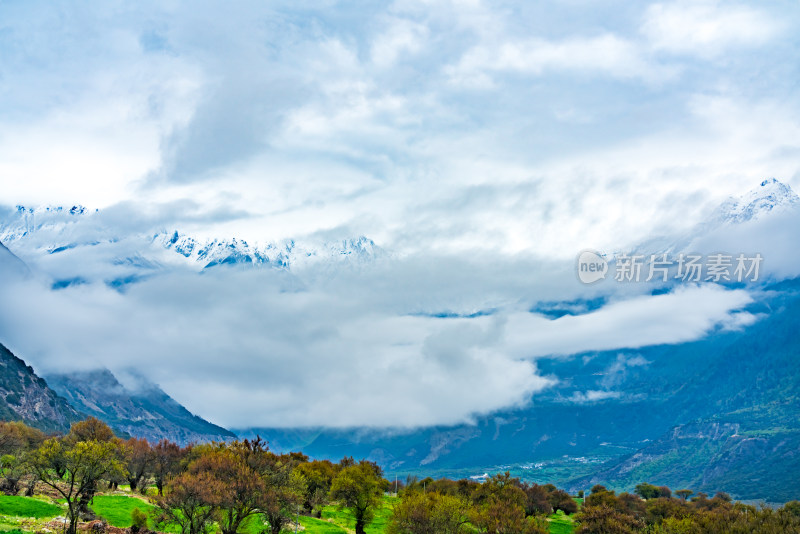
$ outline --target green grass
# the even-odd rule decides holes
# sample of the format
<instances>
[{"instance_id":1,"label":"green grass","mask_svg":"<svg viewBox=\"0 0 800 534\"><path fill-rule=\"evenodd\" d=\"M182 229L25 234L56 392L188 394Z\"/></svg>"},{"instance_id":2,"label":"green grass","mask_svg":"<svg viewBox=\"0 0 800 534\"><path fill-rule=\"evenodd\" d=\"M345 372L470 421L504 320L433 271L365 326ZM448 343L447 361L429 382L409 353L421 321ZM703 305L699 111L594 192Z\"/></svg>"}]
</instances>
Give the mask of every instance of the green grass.
<instances>
[{"instance_id":1,"label":"green grass","mask_svg":"<svg viewBox=\"0 0 800 534\"><path fill-rule=\"evenodd\" d=\"M104 519L111 525L116 527L125 528L130 527L132 523L131 518L131 514L134 509L138 509L147 514L156 507L140 498L115 495L101 495L95 496L90 507L98 516ZM155 525L150 525L152 529Z\"/></svg>"},{"instance_id":2,"label":"green grass","mask_svg":"<svg viewBox=\"0 0 800 534\"><path fill-rule=\"evenodd\" d=\"M337 525L324 520L302 516L300 519L300 524L305 528L304 533L309 534L346 534L347 532L345 529Z\"/></svg>"},{"instance_id":3,"label":"green grass","mask_svg":"<svg viewBox=\"0 0 800 534\"><path fill-rule=\"evenodd\" d=\"M355 530L356 521L347 509L340 510L337 506L326 506L322 511L322 521L316 519L312 527L320 530L309 530L310 533L337 533ZM366 530L367 534L383 534L386 530L386 526L392 514L392 509L399 498L384 496L383 501L383 506L375 512L375 519L367 526ZM330 527L335 527L339 530L334 530ZM304 524L302 519L299 524Z\"/></svg>"},{"instance_id":4,"label":"green grass","mask_svg":"<svg viewBox=\"0 0 800 534\"><path fill-rule=\"evenodd\" d=\"M62 508L51 502L32 497L12 496L1 495L0 498L0 515L5 516L10 516L34 518L40 519L56 517L62 513Z\"/></svg>"},{"instance_id":5,"label":"green grass","mask_svg":"<svg viewBox=\"0 0 800 534\"><path fill-rule=\"evenodd\" d=\"M551 514L548 519L549 529L550 534L572 534L575 530L575 526L572 518L562 513Z\"/></svg>"}]
</instances>

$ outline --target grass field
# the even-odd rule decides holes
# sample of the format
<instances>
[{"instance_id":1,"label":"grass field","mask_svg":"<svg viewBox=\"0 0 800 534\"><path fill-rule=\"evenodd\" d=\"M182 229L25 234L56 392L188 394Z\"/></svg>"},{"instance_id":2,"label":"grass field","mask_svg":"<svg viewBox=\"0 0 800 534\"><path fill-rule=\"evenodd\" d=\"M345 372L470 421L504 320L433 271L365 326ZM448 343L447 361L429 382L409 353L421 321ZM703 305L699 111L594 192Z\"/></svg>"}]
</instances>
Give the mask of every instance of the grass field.
<instances>
[{"instance_id":1,"label":"grass field","mask_svg":"<svg viewBox=\"0 0 800 534\"><path fill-rule=\"evenodd\" d=\"M55 517L63 515L64 511L62 507L46 498L25 497L0 495L0 533L18 534L22 532L34 532L42 530L45 523Z\"/></svg>"},{"instance_id":2,"label":"grass field","mask_svg":"<svg viewBox=\"0 0 800 534\"><path fill-rule=\"evenodd\" d=\"M558 513L556 514L552 514L548 519L550 534L572 534L575 530L575 525L573 519L569 516L567 516L562 513Z\"/></svg>"},{"instance_id":3,"label":"grass field","mask_svg":"<svg viewBox=\"0 0 800 534\"><path fill-rule=\"evenodd\" d=\"M62 513L62 508L57 505L44 500L32 497L10 496L2 495L0 498L0 515L41 519L56 517Z\"/></svg>"},{"instance_id":4,"label":"grass field","mask_svg":"<svg viewBox=\"0 0 800 534\"><path fill-rule=\"evenodd\" d=\"M156 507L139 498L120 495L102 495L95 496L90 507L98 516L104 519L112 526L124 528L130 527L132 523L131 518L131 514L134 509L138 509L147 514Z\"/></svg>"},{"instance_id":5,"label":"grass field","mask_svg":"<svg viewBox=\"0 0 800 534\"><path fill-rule=\"evenodd\" d=\"M39 530L41 523L64 513L63 507L43 499L0 495L0 534L22 534ZM99 516L115 527L126 528L131 526L131 512L136 508L148 514L155 506L137 497L122 495L99 495L94 498L91 508ZM355 520L347 509L341 510L334 506L328 506L323 509L322 519L300 516L300 523L305 534L345 534L354 532ZM377 511L375 519L366 529L368 534L384 534L391 511L398 498L388 496L384 498L383 507ZM552 514L549 519L549 529L551 534L573 534L575 527L572 518L559 514ZM244 534L261 534L265 528L263 521L259 516L252 516L243 527ZM167 531L178 532L177 528L173 526ZM150 529L155 529L155 525L150 524ZM287 531L294 532L293 527Z\"/></svg>"}]
</instances>

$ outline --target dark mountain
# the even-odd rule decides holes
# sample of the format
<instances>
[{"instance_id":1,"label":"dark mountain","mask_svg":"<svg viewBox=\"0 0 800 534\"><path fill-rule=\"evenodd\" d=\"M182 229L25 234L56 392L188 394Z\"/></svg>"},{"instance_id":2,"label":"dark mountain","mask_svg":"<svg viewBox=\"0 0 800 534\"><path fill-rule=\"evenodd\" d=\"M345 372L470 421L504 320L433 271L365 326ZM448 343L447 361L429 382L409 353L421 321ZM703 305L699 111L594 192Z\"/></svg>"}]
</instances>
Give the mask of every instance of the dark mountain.
<instances>
[{"instance_id":1,"label":"dark mountain","mask_svg":"<svg viewBox=\"0 0 800 534\"><path fill-rule=\"evenodd\" d=\"M32 368L9 351L4 345L0 344L0 420L22 420L27 424L47 432L66 432L72 423L81 419L81 415L63 398L57 395L42 378L36 375Z\"/></svg>"},{"instance_id":2,"label":"dark mountain","mask_svg":"<svg viewBox=\"0 0 800 534\"><path fill-rule=\"evenodd\" d=\"M569 357L538 360L541 373L558 377L560 384L535 396L529 408L503 411L478 419L476 424L413 430L348 429L344 430L250 429L239 435L261 435L277 450L300 448L310 456L336 459L348 454L379 461L391 474L466 476L507 469L529 480L558 483L578 490L599 482L613 488L629 490L642 481L711 492L722 490L744 499L764 499L777 502L800 497L800 490L790 481L800 478L800 373L800 280L791 280L754 293L757 299L747 310L761 319L743 330L720 330L697 342L586 354Z\"/></svg>"},{"instance_id":3,"label":"dark mountain","mask_svg":"<svg viewBox=\"0 0 800 534\"><path fill-rule=\"evenodd\" d=\"M220 441L235 438L234 434L191 413L155 385L144 382L135 392L125 388L109 370L98 370L48 376L48 380L55 390L81 411L105 421L118 433L144 438L153 443L165 438L183 445L194 442Z\"/></svg>"}]
</instances>

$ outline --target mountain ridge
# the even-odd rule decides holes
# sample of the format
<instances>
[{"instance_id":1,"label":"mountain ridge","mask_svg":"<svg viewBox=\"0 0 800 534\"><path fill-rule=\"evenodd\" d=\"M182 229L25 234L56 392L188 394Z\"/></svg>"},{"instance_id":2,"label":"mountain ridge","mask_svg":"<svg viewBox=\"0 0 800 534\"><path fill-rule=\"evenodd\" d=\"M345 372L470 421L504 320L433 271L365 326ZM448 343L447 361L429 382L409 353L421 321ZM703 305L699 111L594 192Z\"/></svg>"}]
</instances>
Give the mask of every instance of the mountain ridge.
<instances>
[{"instance_id":1,"label":"mountain ridge","mask_svg":"<svg viewBox=\"0 0 800 534\"><path fill-rule=\"evenodd\" d=\"M67 432L71 424L82 419L82 415L52 389L45 380L37 375L31 367L13 353L0 342L0 418L6 420L21 420L27 424L47 432Z\"/></svg>"},{"instance_id":2,"label":"mountain ridge","mask_svg":"<svg viewBox=\"0 0 800 534\"><path fill-rule=\"evenodd\" d=\"M196 442L223 441L235 438L233 433L193 414L152 383L146 383L139 391L132 391L122 385L108 369L48 375L48 380L56 391L81 411L104 421L117 431L145 439L154 443L166 439L184 445Z\"/></svg>"}]
</instances>

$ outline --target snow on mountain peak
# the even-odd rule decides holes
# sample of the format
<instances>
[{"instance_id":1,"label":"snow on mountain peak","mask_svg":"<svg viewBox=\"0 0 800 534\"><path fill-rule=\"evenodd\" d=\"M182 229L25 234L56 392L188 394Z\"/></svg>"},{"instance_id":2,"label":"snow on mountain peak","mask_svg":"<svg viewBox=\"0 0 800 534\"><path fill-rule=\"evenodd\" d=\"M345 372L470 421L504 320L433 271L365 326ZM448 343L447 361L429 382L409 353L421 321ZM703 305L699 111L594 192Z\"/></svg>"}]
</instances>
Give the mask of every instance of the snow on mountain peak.
<instances>
[{"instance_id":1,"label":"snow on mountain peak","mask_svg":"<svg viewBox=\"0 0 800 534\"><path fill-rule=\"evenodd\" d=\"M164 231L153 236L151 242L173 251L208 268L220 265L243 264L281 268L299 267L323 259L370 260L382 255L383 251L370 239L363 236L331 242L327 242L319 246L300 246L292 239L279 243L251 244L244 240L235 238L225 239L210 239L203 242L175 230L170 232Z\"/></svg>"},{"instance_id":2,"label":"snow on mountain peak","mask_svg":"<svg viewBox=\"0 0 800 534\"><path fill-rule=\"evenodd\" d=\"M57 232L64 230L71 222L75 222L79 217L89 215L98 211L92 212L82 205L63 206L53 205L30 206L16 205L14 210L0 223L0 240L8 243L12 243L44 229Z\"/></svg>"},{"instance_id":3,"label":"snow on mountain peak","mask_svg":"<svg viewBox=\"0 0 800 534\"><path fill-rule=\"evenodd\" d=\"M778 212L796 208L800 206L800 197L787 185L774 178L769 178L762 181L758 187L737 198L732 197L726 201L717 209L714 219L720 222L740 223L759 218L765 214L773 211Z\"/></svg>"}]
</instances>

